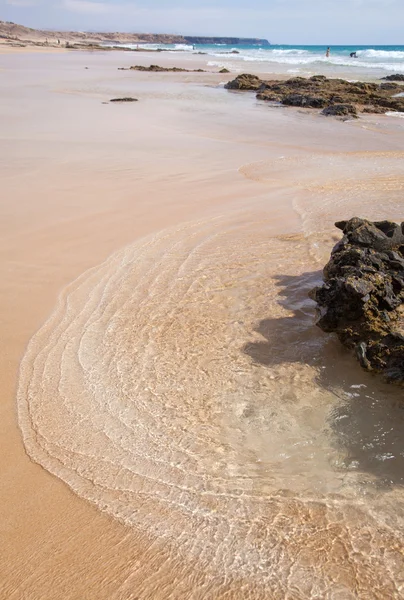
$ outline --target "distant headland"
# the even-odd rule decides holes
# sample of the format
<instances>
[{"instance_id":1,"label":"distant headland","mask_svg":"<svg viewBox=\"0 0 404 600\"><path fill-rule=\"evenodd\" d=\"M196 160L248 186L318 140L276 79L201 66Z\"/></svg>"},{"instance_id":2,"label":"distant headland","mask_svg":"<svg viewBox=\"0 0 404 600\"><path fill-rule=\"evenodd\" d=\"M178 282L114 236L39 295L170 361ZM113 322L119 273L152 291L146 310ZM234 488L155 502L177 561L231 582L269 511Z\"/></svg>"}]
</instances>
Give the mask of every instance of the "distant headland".
<instances>
[{"instance_id":1,"label":"distant headland","mask_svg":"<svg viewBox=\"0 0 404 600\"><path fill-rule=\"evenodd\" d=\"M64 31L44 30L34 29L10 22L0 21L0 39L12 41L37 41L39 44L45 40L60 40L72 42L94 42L98 43L107 42L128 43L188 44L216 44L239 45L245 44L250 45L271 45L267 39L253 38L193 36L167 34L137 33L105 32L86 32Z\"/></svg>"}]
</instances>

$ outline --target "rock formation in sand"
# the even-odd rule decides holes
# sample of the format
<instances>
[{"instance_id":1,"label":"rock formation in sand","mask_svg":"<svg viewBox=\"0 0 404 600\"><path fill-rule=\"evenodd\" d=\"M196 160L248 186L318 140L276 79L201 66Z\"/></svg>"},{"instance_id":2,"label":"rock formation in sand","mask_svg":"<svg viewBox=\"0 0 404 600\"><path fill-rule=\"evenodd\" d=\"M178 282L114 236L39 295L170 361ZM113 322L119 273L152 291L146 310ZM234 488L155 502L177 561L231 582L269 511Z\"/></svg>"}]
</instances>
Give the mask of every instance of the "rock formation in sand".
<instances>
[{"instance_id":1,"label":"rock formation in sand","mask_svg":"<svg viewBox=\"0 0 404 600\"><path fill-rule=\"evenodd\" d=\"M114 98L109 101L111 102L134 102L139 101L135 98L131 97L123 97L119 98Z\"/></svg>"},{"instance_id":2,"label":"rock formation in sand","mask_svg":"<svg viewBox=\"0 0 404 600\"><path fill-rule=\"evenodd\" d=\"M224 86L228 89L235 90L252 90L257 92L257 99L261 100L279 102L288 106L295 106L307 108L322 109L324 115L348 115L355 116L358 112L375 113L384 113L388 111L404 111L404 97L396 97L397 93L403 88L397 84L389 83L376 84L378 83L352 82L341 79L329 79L321 75L316 75L309 78L297 77L286 80L276 80L264 81L254 75L242 74Z\"/></svg>"},{"instance_id":3,"label":"rock formation in sand","mask_svg":"<svg viewBox=\"0 0 404 600\"><path fill-rule=\"evenodd\" d=\"M225 86L226 89L237 90L244 90L248 91L253 90L259 90L264 85L264 81L257 76L252 74L240 74L233 80L227 83Z\"/></svg>"},{"instance_id":4,"label":"rock formation in sand","mask_svg":"<svg viewBox=\"0 0 404 600\"><path fill-rule=\"evenodd\" d=\"M154 64L147 67L146 66L138 65L132 66L128 68L119 68L119 70L134 70L146 72L206 72L202 69L188 69L177 67L164 67Z\"/></svg>"},{"instance_id":5,"label":"rock formation in sand","mask_svg":"<svg viewBox=\"0 0 404 600\"><path fill-rule=\"evenodd\" d=\"M382 78L383 80L392 81L403 81L404 83L404 74L392 74Z\"/></svg>"},{"instance_id":6,"label":"rock formation in sand","mask_svg":"<svg viewBox=\"0 0 404 600\"><path fill-rule=\"evenodd\" d=\"M324 269L324 284L310 291L310 297L317 302L317 326L326 332L335 332L342 343L354 351L362 367L367 370L383 374L386 380L404 384L404 222L400 225L389 221L373 222L355 217L349 220L336 223L337 227L343 231L344 235L334 248L329 261Z\"/></svg>"}]
</instances>

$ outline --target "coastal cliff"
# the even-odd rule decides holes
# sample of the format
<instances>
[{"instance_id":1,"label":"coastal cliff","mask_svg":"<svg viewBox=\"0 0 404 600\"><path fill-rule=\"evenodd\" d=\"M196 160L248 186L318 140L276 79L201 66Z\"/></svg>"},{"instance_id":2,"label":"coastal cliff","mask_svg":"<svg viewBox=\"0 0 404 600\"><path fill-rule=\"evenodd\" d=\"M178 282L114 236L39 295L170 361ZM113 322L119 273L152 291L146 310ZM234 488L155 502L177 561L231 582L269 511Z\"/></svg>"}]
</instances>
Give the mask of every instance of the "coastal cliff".
<instances>
[{"instance_id":1,"label":"coastal cliff","mask_svg":"<svg viewBox=\"0 0 404 600\"><path fill-rule=\"evenodd\" d=\"M176 44L223 44L234 45L249 44L270 45L266 39L250 38L189 36L169 34L135 33L107 32L84 32L44 30L32 29L15 23L0 21L0 38L18 41L39 41L59 39L64 41L75 42L73 41L90 42L145 43Z\"/></svg>"}]
</instances>

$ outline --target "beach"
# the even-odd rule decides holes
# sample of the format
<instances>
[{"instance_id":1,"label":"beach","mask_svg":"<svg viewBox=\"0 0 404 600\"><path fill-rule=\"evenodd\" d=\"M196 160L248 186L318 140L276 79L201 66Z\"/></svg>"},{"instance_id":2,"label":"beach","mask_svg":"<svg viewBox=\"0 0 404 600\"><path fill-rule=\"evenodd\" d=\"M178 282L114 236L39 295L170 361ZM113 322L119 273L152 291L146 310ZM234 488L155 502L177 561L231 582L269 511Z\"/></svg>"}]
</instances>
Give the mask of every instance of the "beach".
<instances>
[{"instance_id":1,"label":"beach","mask_svg":"<svg viewBox=\"0 0 404 600\"><path fill-rule=\"evenodd\" d=\"M210 57L188 53L29 51L17 48L0 55L0 113L1 229L0 326L2 518L1 598L36 600L216 599L402 598L404 591L402 392L364 373L348 353L314 326L314 304L306 295L321 279L321 270L339 236L333 221L354 216L402 221L404 119L371 114L345 122L300 109L268 106L252 94L226 91L222 85L239 72L222 75ZM153 64L208 70L204 73L141 73L117 68ZM109 103L112 97L137 97L137 103Z\"/></svg>"}]
</instances>

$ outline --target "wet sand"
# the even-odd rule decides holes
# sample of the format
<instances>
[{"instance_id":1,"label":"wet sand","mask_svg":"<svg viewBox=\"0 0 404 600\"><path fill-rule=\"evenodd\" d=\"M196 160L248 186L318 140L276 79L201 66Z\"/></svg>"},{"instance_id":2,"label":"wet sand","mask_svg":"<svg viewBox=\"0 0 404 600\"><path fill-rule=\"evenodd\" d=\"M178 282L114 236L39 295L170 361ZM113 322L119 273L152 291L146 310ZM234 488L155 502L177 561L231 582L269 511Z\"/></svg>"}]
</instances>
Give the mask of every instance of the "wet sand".
<instances>
[{"instance_id":1,"label":"wet sand","mask_svg":"<svg viewBox=\"0 0 404 600\"><path fill-rule=\"evenodd\" d=\"M378 461L363 449L360 437L374 434L339 429L337 439L352 439L351 448L338 447L345 486L320 459L325 448L334 453L329 435L320 436L314 459L304 451L289 468L278 453L281 443L291 449L300 429L308 438L326 422L328 406L334 401L334 413L354 424L362 422L369 391L375 405L368 427L389 432L399 421L396 392L369 381L335 345L327 346L323 367L334 366L340 375L318 381L318 366L312 360L324 354L324 335L310 332L313 309L305 295L334 241L333 219L347 217L347 210L373 218L402 218L402 154L404 131L400 119L369 116L348 124L289 109L270 109L250 95L231 94L217 86L224 76L208 74L149 74L117 71L117 66L155 62L155 55L69 53L2 56L0 166L2 180L0 253L1 376L2 546L7 549L0 560L1 597L13 599L262 598L393 598L402 598L402 466L397 438L391 434L384 453L394 450L395 460ZM82 311L103 271L119 277L120 252L129 252L135 261L149 239L155 249L116 288L125 292L162 264L129 311L132 317L142 303L141 321L121 321L150 338L147 327L154 318L166 384L172 372L182 391L177 395L155 383L153 353L148 344L131 338L124 343L148 352L138 393L167 397L169 404L158 409L163 459L169 442L173 470L144 466L162 486L160 492L132 482L129 496L94 496L92 484L104 473L109 486L115 475L94 464L87 473L75 461L74 452L105 455L106 446L79 447L89 429L62 431L67 418L46 388L54 379L52 362L48 376L33 375L32 360L47 341L44 329L25 358L19 392L20 423L31 455L49 470L28 459L17 422L16 392L19 364L29 340L52 313L65 286L76 281L59 303L56 319L63 315L63 298L70 298L72 310ZM277 382L304 401L287 429L280 402L278 438L268 447L266 399L277 393ZM84 386L73 365L76 351L72 349L72 367L67 364L64 399L74 403ZM188 372L178 373L178 355L194 374L200 372L202 353L218 361L206 380L189 382ZM184 331L167 338L159 329L174 306L182 311ZM96 294L90 313L101 326L81 346L87 358L97 352L93 342L104 328ZM219 416L202 398L214 398L220 378L232 382ZM233 532L215 555L215 531L221 531L231 512L239 516ZM182 503L166 489L178 476L178 467L190 469L184 480ZM139 97L135 106L102 104L118 94ZM26 385L41 404L22 416ZM249 398L236 396L243 380L255 382ZM194 521L190 509L216 515L217 521ZM361 410L354 416L347 400L349 389ZM50 447L64 436L64 458ZM177 57L159 57L159 64L179 65ZM155 440L143 438L142 450L150 453ZM84 282L84 297L71 295L79 282ZM187 422L196 437L177 434ZM202 505L200 484L213 494ZM219 492L241 499L222 504ZM173 289L170 307L163 309L167 289ZM159 500L171 497L173 510L165 509ZM180 265L190 253L196 258L184 268ZM281 339L287 329L286 344L274 344L274 336ZM232 326L219 329L230 313ZM141 460L132 446L134 468ZM175 249L175 264L164 239ZM296 345L301 360L287 350ZM48 438L41 445L33 431ZM139 485L146 494L139 506ZM202 297L200 284L205 275L207 279ZM182 269L183 283L178 287L178 271ZM302 556L310 538L314 546ZM198 56L194 68L206 65ZM368 497L371 514L362 507ZM231 255L239 247L239 262ZM128 373L138 373L139 361ZM226 454L226 447L240 452ZM191 549L190 538L199 540Z\"/></svg>"}]
</instances>

